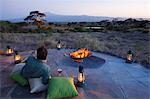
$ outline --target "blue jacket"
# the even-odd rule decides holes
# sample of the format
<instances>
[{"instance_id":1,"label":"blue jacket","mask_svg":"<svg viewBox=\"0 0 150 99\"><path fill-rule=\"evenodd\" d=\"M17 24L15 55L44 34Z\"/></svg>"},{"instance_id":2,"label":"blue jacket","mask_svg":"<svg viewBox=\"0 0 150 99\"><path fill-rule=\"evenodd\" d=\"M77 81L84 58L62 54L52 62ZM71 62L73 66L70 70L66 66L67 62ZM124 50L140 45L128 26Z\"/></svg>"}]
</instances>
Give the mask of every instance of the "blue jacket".
<instances>
[{"instance_id":1,"label":"blue jacket","mask_svg":"<svg viewBox=\"0 0 150 99\"><path fill-rule=\"evenodd\" d=\"M48 82L49 77L50 67L48 65L37 59L32 56L28 56L30 57L26 60L26 63L22 70L22 75L26 78L37 78L42 77L42 82L43 84L47 84Z\"/></svg>"}]
</instances>

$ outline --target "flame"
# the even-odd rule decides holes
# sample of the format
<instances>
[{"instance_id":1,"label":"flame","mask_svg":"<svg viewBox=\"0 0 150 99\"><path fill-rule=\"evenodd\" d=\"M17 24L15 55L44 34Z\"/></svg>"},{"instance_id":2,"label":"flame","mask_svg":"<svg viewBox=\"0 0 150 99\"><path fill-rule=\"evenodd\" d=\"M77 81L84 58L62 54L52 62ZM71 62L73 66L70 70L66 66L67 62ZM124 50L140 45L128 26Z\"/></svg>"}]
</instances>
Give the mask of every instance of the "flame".
<instances>
[{"instance_id":1,"label":"flame","mask_svg":"<svg viewBox=\"0 0 150 99\"><path fill-rule=\"evenodd\" d=\"M127 57L127 59L131 61L132 59L132 54L129 54Z\"/></svg>"},{"instance_id":2,"label":"flame","mask_svg":"<svg viewBox=\"0 0 150 99\"><path fill-rule=\"evenodd\" d=\"M21 56L20 55L16 55L15 57L15 61L20 61L21 60Z\"/></svg>"},{"instance_id":3,"label":"flame","mask_svg":"<svg viewBox=\"0 0 150 99\"><path fill-rule=\"evenodd\" d=\"M88 49L84 48L82 48L77 51L70 54L70 57L75 58L85 58L91 55L91 53Z\"/></svg>"},{"instance_id":4,"label":"flame","mask_svg":"<svg viewBox=\"0 0 150 99\"><path fill-rule=\"evenodd\" d=\"M78 76L78 81L80 82L84 82L85 80L85 75L83 73L79 73Z\"/></svg>"},{"instance_id":5,"label":"flame","mask_svg":"<svg viewBox=\"0 0 150 99\"><path fill-rule=\"evenodd\" d=\"M57 44L57 48L61 48L61 44Z\"/></svg>"}]
</instances>

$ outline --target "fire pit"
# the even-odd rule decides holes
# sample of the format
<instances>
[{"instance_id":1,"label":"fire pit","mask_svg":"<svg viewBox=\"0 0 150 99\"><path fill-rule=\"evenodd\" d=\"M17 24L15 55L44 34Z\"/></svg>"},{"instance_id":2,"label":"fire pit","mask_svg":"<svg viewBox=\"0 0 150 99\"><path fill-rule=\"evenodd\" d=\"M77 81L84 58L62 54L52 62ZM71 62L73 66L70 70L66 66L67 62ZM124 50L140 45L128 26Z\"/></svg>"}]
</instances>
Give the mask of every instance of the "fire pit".
<instances>
[{"instance_id":1,"label":"fire pit","mask_svg":"<svg viewBox=\"0 0 150 99\"><path fill-rule=\"evenodd\" d=\"M92 53L86 48L82 48L77 51L70 54L70 57L76 59L82 59L87 57L91 55Z\"/></svg>"},{"instance_id":2,"label":"fire pit","mask_svg":"<svg viewBox=\"0 0 150 99\"><path fill-rule=\"evenodd\" d=\"M83 62L83 59L92 55L92 53L86 48L82 48L77 51L70 54L70 56L73 60L74 59L75 62Z\"/></svg>"},{"instance_id":3,"label":"fire pit","mask_svg":"<svg viewBox=\"0 0 150 99\"><path fill-rule=\"evenodd\" d=\"M63 66L70 66L78 68L79 66L80 65L84 67L85 68L98 68L102 66L105 62L105 60L103 59L92 55L92 52L85 48L83 48L79 50L70 54L70 56L68 57L64 56L66 57L62 57L64 58L58 62Z\"/></svg>"}]
</instances>

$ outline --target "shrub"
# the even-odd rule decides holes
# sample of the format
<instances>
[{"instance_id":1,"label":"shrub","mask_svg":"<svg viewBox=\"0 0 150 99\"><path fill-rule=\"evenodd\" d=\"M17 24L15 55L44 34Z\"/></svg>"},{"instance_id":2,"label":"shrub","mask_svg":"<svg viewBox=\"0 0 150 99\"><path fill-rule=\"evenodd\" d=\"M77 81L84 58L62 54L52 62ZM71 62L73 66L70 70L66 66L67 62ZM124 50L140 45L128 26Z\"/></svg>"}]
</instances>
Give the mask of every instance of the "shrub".
<instances>
[{"instance_id":1,"label":"shrub","mask_svg":"<svg viewBox=\"0 0 150 99\"><path fill-rule=\"evenodd\" d=\"M75 27L73 31L76 32L91 32L93 30L82 27L76 27L76 29Z\"/></svg>"}]
</instances>

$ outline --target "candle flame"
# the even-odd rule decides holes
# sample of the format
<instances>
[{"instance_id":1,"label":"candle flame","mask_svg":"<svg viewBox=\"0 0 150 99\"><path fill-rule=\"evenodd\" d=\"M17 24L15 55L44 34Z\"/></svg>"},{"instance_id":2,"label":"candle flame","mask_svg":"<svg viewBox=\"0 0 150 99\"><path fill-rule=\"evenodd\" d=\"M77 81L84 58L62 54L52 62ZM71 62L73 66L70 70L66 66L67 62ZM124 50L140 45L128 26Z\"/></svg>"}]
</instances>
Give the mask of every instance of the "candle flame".
<instances>
[{"instance_id":1,"label":"candle flame","mask_svg":"<svg viewBox=\"0 0 150 99\"><path fill-rule=\"evenodd\" d=\"M12 54L13 52L13 50L11 49L7 49L6 52L6 54Z\"/></svg>"},{"instance_id":2,"label":"candle flame","mask_svg":"<svg viewBox=\"0 0 150 99\"><path fill-rule=\"evenodd\" d=\"M15 61L17 61L21 60L21 56L20 55L16 55L15 57Z\"/></svg>"},{"instance_id":3,"label":"candle flame","mask_svg":"<svg viewBox=\"0 0 150 99\"><path fill-rule=\"evenodd\" d=\"M78 76L78 81L80 82L84 82L85 81L85 77L83 73L79 73Z\"/></svg>"},{"instance_id":4,"label":"candle flame","mask_svg":"<svg viewBox=\"0 0 150 99\"><path fill-rule=\"evenodd\" d=\"M132 59L132 55L131 54L127 56L127 59L131 61Z\"/></svg>"}]
</instances>

